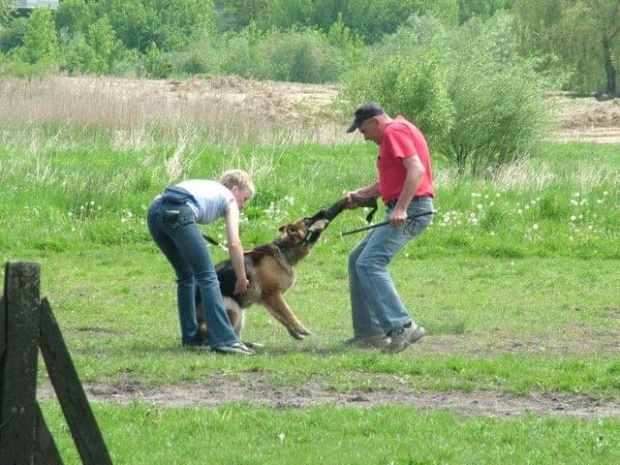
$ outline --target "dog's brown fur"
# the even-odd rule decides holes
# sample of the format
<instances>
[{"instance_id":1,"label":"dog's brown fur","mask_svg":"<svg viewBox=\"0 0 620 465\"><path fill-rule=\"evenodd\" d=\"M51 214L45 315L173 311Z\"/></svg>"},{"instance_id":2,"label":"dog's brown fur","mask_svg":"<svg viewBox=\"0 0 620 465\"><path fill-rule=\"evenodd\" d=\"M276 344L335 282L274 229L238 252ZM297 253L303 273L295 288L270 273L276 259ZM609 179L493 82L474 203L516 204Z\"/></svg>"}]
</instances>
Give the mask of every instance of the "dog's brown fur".
<instances>
[{"instance_id":1,"label":"dog's brown fur","mask_svg":"<svg viewBox=\"0 0 620 465\"><path fill-rule=\"evenodd\" d=\"M245 269L250 283L247 293L240 295L233 295L236 277L231 261L227 260L216 265L216 270L227 312L236 333L239 338L244 325L244 310L255 304L263 305L275 319L282 324L294 339L303 339L311 333L298 319L284 299L283 294L294 284L295 278L294 268L297 263L309 255L310 251L329 222L322 211L311 218L303 218L279 228L280 237L269 243L257 247L245 254ZM206 341L206 329L199 292L197 292L197 318L200 328L201 343Z\"/></svg>"}]
</instances>

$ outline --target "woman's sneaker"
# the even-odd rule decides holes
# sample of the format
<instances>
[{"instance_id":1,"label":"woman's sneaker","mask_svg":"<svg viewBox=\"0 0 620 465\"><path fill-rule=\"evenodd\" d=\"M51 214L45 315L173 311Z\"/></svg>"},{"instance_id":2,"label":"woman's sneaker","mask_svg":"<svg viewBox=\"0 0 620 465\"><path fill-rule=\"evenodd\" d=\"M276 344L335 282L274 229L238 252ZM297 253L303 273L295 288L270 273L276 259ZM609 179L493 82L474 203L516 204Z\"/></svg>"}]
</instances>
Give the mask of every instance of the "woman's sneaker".
<instances>
[{"instance_id":1,"label":"woman's sneaker","mask_svg":"<svg viewBox=\"0 0 620 465\"><path fill-rule=\"evenodd\" d=\"M211 348L212 352L223 354L231 354L250 355L254 355L255 352L251 349L247 347L244 343L240 342L236 342L231 344L218 346Z\"/></svg>"},{"instance_id":2,"label":"woman's sneaker","mask_svg":"<svg viewBox=\"0 0 620 465\"><path fill-rule=\"evenodd\" d=\"M390 334L391 342L384 350L384 352L397 353L401 352L412 344L421 339L427 333L423 327L411 323L409 327L404 327L394 330Z\"/></svg>"}]
</instances>

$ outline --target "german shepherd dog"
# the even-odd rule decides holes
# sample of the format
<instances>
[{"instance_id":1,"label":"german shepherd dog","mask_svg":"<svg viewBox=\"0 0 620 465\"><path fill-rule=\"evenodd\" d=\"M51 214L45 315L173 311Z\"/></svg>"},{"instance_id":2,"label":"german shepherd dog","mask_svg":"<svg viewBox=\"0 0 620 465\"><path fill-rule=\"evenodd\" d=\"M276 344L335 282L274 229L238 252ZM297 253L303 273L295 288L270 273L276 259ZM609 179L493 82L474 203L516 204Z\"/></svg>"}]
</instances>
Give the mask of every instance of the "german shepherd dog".
<instances>
[{"instance_id":1,"label":"german shepherd dog","mask_svg":"<svg viewBox=\"0 0 620 465\"><path fill-rule=\"evenodd\" d=\"M244 310L255 304L263 305L273 317L284 326L292 337L300 340L310 334L309 330L301 323L284 299L283 294L294 285L295 277L294 266L308 255L328 223L326 219L311 218L303 218L279 228L280 237L269 243L261 245L245 253L244 257L246 273L250 284L246 293L233 295L236 282L236 276L231 260L218 263L215 267L228 316L239 339L244 326ZM198 290L196 296L197 317L201 342L206 343L207 338L200 293ZM259 346L251 343L247 345Z\"/></svg>"},{"instance_id":2,"label":"german shepherd dog","mask_svg":"<svg viewBox=\"0 0 620 465\"><path fill-rule=\"evenodd\" d=\"M301 340L310 334L309 330L301 323L284 299L283 294L294 285L295 277L294 267L307 256L333 218L346 208L346 199L341 199L330 207L322 210L310 218L303 218L279 228L280 236L271 242L257 247L245 253L244 257L246 273L250 284L246 294L233 295L236 282L236 276L231 260L218 263L215 267L228 316L239 340L244 326L245 316L244 311L255 304L261 304L280 323L284 326L293 338ZM204 344L208 343L201 298L198 288L196 298L197 320L199 324L199 341ZM372 206L376 211L376 199L356 200L357 206ZM261 344L244 342L249 346L260 348ZM371 215L367 218L370 222Z\"/></svg>"}]
</instances>

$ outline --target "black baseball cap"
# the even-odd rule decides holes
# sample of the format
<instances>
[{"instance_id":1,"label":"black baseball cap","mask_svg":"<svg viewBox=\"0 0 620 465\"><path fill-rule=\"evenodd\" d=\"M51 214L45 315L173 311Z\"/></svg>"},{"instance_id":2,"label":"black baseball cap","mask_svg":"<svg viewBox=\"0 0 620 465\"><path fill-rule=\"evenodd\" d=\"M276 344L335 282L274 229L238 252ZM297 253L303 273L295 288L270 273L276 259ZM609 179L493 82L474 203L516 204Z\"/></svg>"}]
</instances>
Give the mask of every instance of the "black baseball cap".
<instances>
[{"instance_id":1,"label":"black baseball cap","mask_svg":"<svg viewBox=\"0 0 620 465\"><path fill-rule=\"evenodd\" d=\"M385 113L379 105L375 103L363 103L355 112L355 117L353 122L348 129L347 133L353 132L360 127L361 124L366 120L375 116L381 115Z\"/></svg>"}]
</instances>

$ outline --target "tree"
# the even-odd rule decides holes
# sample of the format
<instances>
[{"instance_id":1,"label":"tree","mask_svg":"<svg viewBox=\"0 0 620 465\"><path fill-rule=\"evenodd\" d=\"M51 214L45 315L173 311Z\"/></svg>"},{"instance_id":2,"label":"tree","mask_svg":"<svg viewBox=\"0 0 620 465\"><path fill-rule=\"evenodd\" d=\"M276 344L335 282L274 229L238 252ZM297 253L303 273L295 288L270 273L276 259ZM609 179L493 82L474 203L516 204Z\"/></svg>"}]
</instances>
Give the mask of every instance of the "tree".
<instances>
[{"instance_id":1,"label":"tree","mask_svg":"<svg viewBox=\"0 0 620 465\"><path fill-rule=\"evenodd\" d=\"M458 10L459 24L463 24L474 17L485 20L490 18L500 11L509 9L512 6L513 0L458 0Z\"/></svg>"},{"instance_id":2,"label":"tree","mask_svg":"<svg viewBox=\"0 0 620 465\"><path fill-rule=\"evenodd\" d=\"M516 0L513 10L519 24L519 34L524 55L538 50L549 57L559 58L548 62L548 68L566 71L570 74L568 83L572 90L587 91L598 91L602 90L611 95L617 94L617 63L620 58L620 0Z\"/></svg>"},{"instance_id":3,"label":"tree","mask_svg":"<svg viewBox=\"0 0 620 465\"><path fill-rule=\"evenodd\" d=\"M11 13L14 8L14 4L12 0L0 0L0 31L2 31L2 28L8 25L10 19Z\"/></svg>"},{"instance_id":4,"label":"tree","mask_svg":"<svg viewBox=\"0 0 620 465\"><path fill-rule=\"evenodd\" d=\"M64 0L60 3L56 13L56 26L58 31L63 33L74 34L80 32L84 33L88 30L88 26L94 21L92 8L83 0Z\"/></svg>"},{"instance_id":5,"label":"tree","mask_svg":"<svg viewBox=\"0 0 620 465\"><path fill-rule=\"evenodd\" d=\"M58 57L58 40L51 9L43 7L34 9L30 16L20 52L25 61L31 64L42 62L55 62Z\"/></svg>"}]
</instances>

